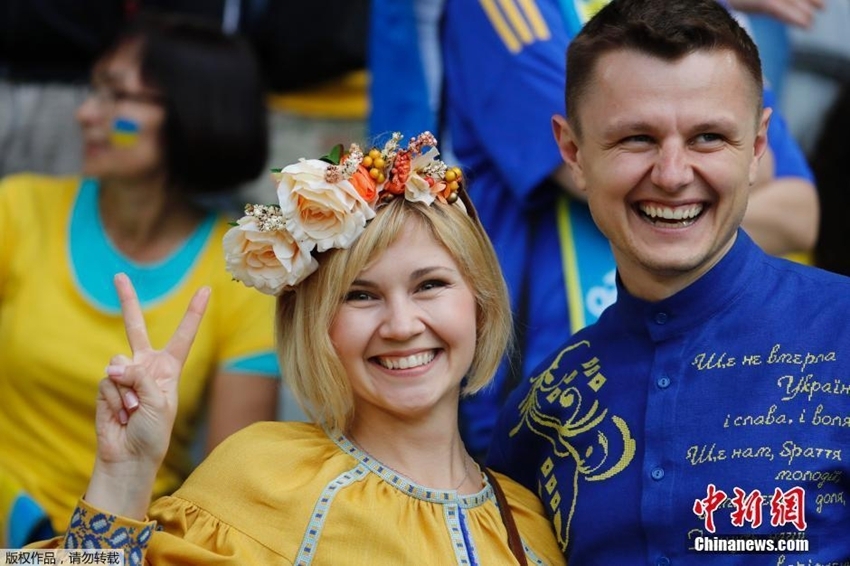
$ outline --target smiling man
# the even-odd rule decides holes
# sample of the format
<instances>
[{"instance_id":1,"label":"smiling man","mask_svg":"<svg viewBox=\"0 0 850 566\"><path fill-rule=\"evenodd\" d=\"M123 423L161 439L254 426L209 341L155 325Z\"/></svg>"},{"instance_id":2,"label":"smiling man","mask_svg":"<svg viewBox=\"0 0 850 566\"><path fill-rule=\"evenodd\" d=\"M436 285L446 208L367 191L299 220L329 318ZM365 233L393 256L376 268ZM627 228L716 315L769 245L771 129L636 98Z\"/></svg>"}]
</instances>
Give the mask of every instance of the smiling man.
<instances>
[{"instance_id":1,"label":"smiling man","mask_svg":"<svg viewBox=\"0 0 850 566\"><path fill-rule=\"evenodd\" d=\"M553 117L554 135L579 189L586 193L593 220L609 240L617 263L617 302L550 357L510 397L498 424L488 463L534 489L544 501L570 564L749 564L842 563L850 557L849 454L845 454L850 425L850 279L768 256L739 228L766 144L770 110L763 109L761 64L753 40L715 0L614 0L589 22L568 49L567 117Z\"/></svg>"}]
</instances>

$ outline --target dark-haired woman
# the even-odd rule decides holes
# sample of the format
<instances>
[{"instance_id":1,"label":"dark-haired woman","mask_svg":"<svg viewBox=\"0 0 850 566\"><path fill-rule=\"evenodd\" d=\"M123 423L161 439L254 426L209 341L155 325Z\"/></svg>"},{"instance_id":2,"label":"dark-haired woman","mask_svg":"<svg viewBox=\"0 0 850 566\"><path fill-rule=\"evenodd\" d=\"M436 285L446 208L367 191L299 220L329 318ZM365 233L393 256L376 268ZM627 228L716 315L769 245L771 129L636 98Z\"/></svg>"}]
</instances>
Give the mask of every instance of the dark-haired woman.
<instances>
[{"instance_id":1,"label":"dark-haired woman","mask_svg":"<svg viewBox=\"0 0 850 566\"><path fill-rule=\"evenodd\" d=\"M0 400L0 547L14 547L50 533L52 526L64 527L91 472L97 442L92 427L98 383L104 374L103 360L123 349L120 303L111 283L115 272L132 272L155 346L169 335L191 293L201 285L212 287L211 316L202 324L180 386L180 407L169 452L156 480L155 495L168 493L181 484L191 469L190 448L195 444L199 420L207 420L207 450L245 424L275 417L278 381L273 348L273 301L231 281L224 268L220 240L229 226L225 218L200 203L216 201L260 174L268 152L263 91L251 51L239 40L197 23L160 17L140 20L94 65L90 95L76 113L84 138L84 176L68 178L16 175L0 182Z\"/></svg>"}]
</instances>

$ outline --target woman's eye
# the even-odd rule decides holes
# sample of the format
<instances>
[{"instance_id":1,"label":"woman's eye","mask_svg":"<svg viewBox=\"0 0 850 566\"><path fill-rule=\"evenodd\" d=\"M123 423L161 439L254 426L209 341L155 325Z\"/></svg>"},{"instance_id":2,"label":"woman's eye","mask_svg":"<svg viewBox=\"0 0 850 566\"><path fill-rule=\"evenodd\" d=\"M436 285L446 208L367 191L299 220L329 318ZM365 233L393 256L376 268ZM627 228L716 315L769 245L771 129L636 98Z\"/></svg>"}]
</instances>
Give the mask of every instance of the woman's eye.
<instances>
[{"instance_id":1,"label":"woman's eye","mask_svg":"<svg viewBox=\"0 0 850 566\"><path fill-rule=\"evenodd\" d=\"M439 280L428 280L419 285L419 289L425 291L441 288L447 286L448 284L447 282Z\"/></svg>"},{"instance_id":2,"label":"woman's eye","mask_svg":"<svg viewBox=\"0 0 850 566\"><path fill-rule=\"evenodd\" d=\"M374 297L368 293L364 291L360 290L352 290L347 293L344 300L347 302L358 301L365 301L370 300Z\"/></svg>"}]
</instances>

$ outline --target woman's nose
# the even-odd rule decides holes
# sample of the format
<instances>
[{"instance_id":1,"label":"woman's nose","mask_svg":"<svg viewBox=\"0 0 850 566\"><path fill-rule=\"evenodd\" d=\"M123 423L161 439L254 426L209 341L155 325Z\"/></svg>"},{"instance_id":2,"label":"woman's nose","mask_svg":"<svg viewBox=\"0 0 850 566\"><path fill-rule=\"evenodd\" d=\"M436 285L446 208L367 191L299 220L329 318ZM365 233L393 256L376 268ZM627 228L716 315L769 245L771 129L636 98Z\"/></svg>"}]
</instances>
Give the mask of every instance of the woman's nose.
<instances>
[{"instance_id":1,"label":"woman's nose","mask_svg":"<svg viewBox=\"0 0 850 566\"><path fill-rule=\"evenodd\" d=\"M380 329L380 337L399 341L407 339L424 331L425 327L422 308L408 297L388 299Z\"/></svg>"},{"instance_id":2,"label":"woman's nose","mask_svg":"<svg viewBox=\"0 0 850 566\"><path fill-rule=\"evenodd\" d=\"M78 107L75 113L75 116L78 122L82 125L96 121L102 114L102 108L93 94L89 94Z\"/></svg>"}]
</instances>

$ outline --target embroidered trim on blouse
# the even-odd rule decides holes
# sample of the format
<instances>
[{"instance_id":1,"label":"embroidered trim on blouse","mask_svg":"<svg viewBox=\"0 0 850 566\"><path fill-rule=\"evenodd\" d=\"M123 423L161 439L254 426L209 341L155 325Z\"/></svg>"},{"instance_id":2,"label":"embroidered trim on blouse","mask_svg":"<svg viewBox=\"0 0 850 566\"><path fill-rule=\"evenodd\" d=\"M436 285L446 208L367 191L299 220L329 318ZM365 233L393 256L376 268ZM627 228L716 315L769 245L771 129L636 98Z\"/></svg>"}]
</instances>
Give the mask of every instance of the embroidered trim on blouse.
<instances>
[{"instance_id":1,"label":"embroidered trim on blouse","mask_svg":"<svg viewBox=\"0 0 850 566\"><path fill-rule=\"evenodd\" d=\"M77 506L72 516L70 524L63 543L64 549L123 549L125 553L126 564L132 566L142 566L144 554L157 523L152 522L139 528L126 525L120 522L120 517Z\"/></svg>"},{"instance_id":2,"label":"embroidered trim on blouse","mask_svg":"<svg viewBox=\"0 0 850 566\"><path fill-rule=\"evenodd\" d=\"M523 538L523 546L524 552L527 558L530 562L536 566L546 566L546 563L542 559L538 557L528 545Z\"/></svg>"},{"instance_id":3,"label":"embroidered trim on blouse","mask_svg":"<svg viewBox=\"0 0 850 566\"><path fill-rule=\"evenodd\" d=\"M468 509L477 507L489 501L496 502L495 495L486 477L482 477L484 488L476 494L466 495L459 495L455 490L442 490L423 487L413 482L408 478L399 474L364 452L343 435L338 435L332 439L343 451L357 460L370 471L380 477L386 482L407 495L415 498L437 504L455 504L462 508Z\"/></svg>"},{"instance_id":4,"label":"embroidered trim on blouse","mask_svg":"<svg viewBox=\"0 0 850 566\"><path fill-rule=\"evenodd\" d=\"M341 489L365 478L368 474L368 470L360 465L352 470L342 474L328 484L319 498L315 506L300 546L295 562L295 566L307 566L311 564L329 509L334 498Z\"/></svg>"},{"instance_id":5,"label":"embroidered trim on blouse","mask_svg":"<svg viewBox=\"0 0 850 566\"><path fill-rule=\"evenodd\" d=\"M458 566L479 566L477 559L477 551L467 529L465 512L456 505L451 504L444 506L444 510L445 520L448 527Z\"/></svg>"}]
</instances>

